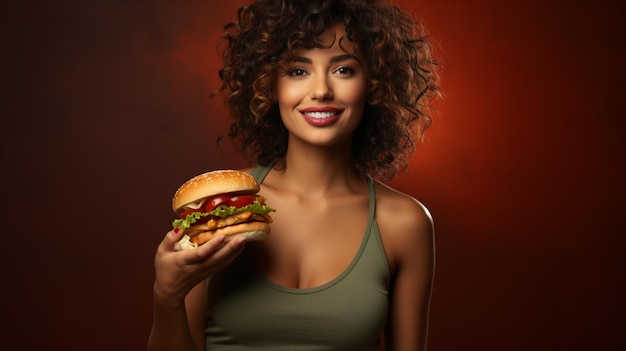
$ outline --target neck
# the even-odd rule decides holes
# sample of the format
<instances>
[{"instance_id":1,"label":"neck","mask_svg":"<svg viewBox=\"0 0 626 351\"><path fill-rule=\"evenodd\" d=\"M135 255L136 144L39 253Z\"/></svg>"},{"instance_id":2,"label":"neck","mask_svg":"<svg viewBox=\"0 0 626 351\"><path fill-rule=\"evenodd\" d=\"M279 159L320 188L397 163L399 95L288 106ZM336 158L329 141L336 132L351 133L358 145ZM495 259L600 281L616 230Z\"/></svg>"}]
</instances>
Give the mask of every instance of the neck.
<instances>
[{"instance_id":1,"label":"neck","mask_svg":"<svg viewBox=\"0 0 626 351\"><path fill-rule=\"evenodd\" d=\"M333 192L341 192L354 190L355 184L360 184L361 176L354 166L351 159L351 141L348 137L344 142L330 146L316 146L291 140L283 162L278 165L280 179L282 186L298 193L305 194L310 198L324 195Z\"/></svg>"}]
</instances>

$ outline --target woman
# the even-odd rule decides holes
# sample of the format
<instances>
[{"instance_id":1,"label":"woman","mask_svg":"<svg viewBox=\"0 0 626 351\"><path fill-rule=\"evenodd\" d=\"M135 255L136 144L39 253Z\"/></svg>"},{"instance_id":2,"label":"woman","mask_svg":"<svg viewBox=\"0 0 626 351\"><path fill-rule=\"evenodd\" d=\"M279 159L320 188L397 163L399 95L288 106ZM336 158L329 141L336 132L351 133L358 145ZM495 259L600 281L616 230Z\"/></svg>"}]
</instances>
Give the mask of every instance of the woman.
<instances>
[{"instance_id":1,"label":"woman","mask_svg":"<svg viewBox=\"0 0 626 351\"><path fill-rule=\"evenodd\" d=\"M172 245L184 234L178 228L166 234L155 255L154 320L148 349L157 350L379 350L384 339L385 350L425 350L429 304L434 268L433 224L426 208L412 197L387 187L369 176L389 178L404 169L415 142L430 123L428 101L438 95L435 72L428 45L418 25L408 15L392 5L377 1L339 0L331 1L259 0L239 10L238 21L225 26L224 66L220 71L222 87L234 119L228 135L259 165L249 170L261 184L261 193L277 211L273 214L272 233L268 241L244 243L243 239L226 241L220 236L194 250L175 252Z\"/></svg>"}]
</instances>

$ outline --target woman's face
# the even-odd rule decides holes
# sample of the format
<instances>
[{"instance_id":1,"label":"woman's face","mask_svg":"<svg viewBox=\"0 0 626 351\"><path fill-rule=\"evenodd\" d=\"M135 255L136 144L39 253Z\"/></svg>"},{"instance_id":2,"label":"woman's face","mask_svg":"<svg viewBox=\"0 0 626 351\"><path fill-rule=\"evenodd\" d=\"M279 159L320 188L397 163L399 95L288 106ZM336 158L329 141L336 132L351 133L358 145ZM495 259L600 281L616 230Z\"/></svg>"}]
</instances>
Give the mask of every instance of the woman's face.
<instances>
[{"instance_id":1,"label":"woman's face","mask_svg":"<svg viewBox=\"0 0 626 351\"><path fill-rule=\"evenodd\" d=\"M310 144L322 146L331 145L350 137L362 118L368 90L368 78L364 58L356 52L355 47L347 38L340 40L345 34L345 26L337 25L330 28L324 35L330 45L335 39L331 48L323 48L305 49L297 52L295 60L282 68L277 79L276 94L282 120L290 134L290 138L295 138Z\"/></svg>"}]
</instances>

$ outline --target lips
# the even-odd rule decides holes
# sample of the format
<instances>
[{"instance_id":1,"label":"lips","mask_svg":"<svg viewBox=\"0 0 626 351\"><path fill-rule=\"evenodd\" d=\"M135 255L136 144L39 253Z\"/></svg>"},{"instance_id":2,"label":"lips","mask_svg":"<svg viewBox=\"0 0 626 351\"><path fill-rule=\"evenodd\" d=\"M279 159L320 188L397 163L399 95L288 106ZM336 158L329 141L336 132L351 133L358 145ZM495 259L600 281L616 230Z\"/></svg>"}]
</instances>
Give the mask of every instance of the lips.
<instances>
[{"instance_id":1,"label":"lips","mask_svg":"<svg viewBox=\"0 0 626 351\"><path fill-rule=\"evenodd\" d=\"M304 120L311 125L318 127L322 127L327 126L334 124L338 120L339 120L342 114L342 110L337 109L333 108L309 108L300 111Z\"/></svg>"}]
</instances>

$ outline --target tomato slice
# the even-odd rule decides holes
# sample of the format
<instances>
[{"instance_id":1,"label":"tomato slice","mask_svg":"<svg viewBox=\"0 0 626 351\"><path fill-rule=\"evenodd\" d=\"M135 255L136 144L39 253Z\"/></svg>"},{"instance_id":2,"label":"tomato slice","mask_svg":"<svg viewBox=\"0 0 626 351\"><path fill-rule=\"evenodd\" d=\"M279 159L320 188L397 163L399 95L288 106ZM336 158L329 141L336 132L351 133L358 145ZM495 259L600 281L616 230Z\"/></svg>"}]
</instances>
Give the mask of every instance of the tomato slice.
<instances>
[{"instance_id":1,"label":"tomato slice","mask_svg":"<svg viewBox=\"0 0 626 351\"><path fill-rule=\"evenodd\" d=\"M190 209L186 209L179 212L179 218L184 219L189 215L193 213L198 211L199 210Z\"/></svg>"},{"instance_id":2,"label":"tomato slice","mask_svg":"<svg viewBox=\"0 0 626 351\"><path fill-rule=\"evenodd\" d=\"M210 198L206 200L204 211L206 212L210 212L222 204L227 205L228 200L230 199L230 195L217 195Z\"/></svg>"},{"instance_id":3,"label":"tomato slice","mask_svg":"<svg viewBox=\"0 0 626 351\"><path fill-rule=\"evenodd\" d=\"M246 206L253 203L255 201L256 197L255 195L242 195L238 196L231 197L228 203L229 206L233 206L238 208Z\"/></svg>"}]
</instances>

